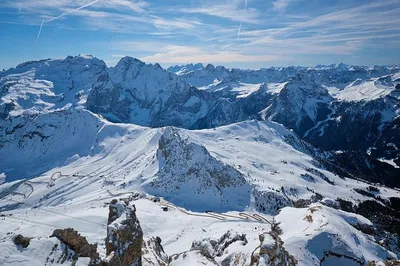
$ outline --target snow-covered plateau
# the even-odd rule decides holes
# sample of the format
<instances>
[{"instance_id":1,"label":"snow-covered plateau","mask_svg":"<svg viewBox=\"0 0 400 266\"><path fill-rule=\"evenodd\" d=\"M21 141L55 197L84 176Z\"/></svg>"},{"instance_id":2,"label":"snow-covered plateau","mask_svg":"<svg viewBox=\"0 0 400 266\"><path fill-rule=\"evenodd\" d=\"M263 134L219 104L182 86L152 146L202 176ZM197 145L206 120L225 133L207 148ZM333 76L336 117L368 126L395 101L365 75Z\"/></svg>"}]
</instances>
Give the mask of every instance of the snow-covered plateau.
<instances>
[{"instance_id":1,"label":"snow-covered plateau","mask_svg":"<svg viewBox=\"0 0 400 266\"><path fill-rule=\"evenodd\" d=\"M368 68L342 65L320 66L312 68L294 67L253 70L229 69L219 66L196 64L172 67L166 70L159 65L146 64L137 59L125 57L114 67L108 68L103 61L91 56L81 55L60 60L48 59L23 63L0 74L0 265L297 265L400 265L400 167L400 83L398 66Z\"/></svg>"}]
</instances>

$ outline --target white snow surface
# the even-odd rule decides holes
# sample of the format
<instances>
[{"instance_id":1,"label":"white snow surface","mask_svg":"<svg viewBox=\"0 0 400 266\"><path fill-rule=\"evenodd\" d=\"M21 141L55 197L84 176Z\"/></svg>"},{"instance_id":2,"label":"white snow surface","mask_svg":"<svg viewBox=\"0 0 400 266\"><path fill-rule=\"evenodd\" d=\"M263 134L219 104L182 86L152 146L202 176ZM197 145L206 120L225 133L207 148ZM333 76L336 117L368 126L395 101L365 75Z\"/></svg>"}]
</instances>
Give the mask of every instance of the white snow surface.
<instances>
[{"instance_id":1,"label":"white snow surface","mask_svg":"<svg viewBox=\"0 0 400 266\"><path fill-rule=\"evenodd\" d=\"M376 79L365 81L358 79L347 86L342 90L334 87L328 88L329 93L335 98L342 101L369 101L384 97L385 96L390 94L394 90L394 86L390 86L381 83Z\"/></svg>"},{"instance_id":2,"label":"white snow surface","mask_svg":"<svg viewBox=\"0 0 400 266\"><path fill-rule=\"evenodd\" d=\"M1 73L0 78L0 112L4 105L9 104L13 106L9 114L10 116L31 115L62 109L67 109L71 106L81 106L86 102L86 98L92 85L97 79L101 72L106 70L106 66L104 62L96 58L89 56L82 55L74 57L70 56L64 59L35 61L22 64Z\"/></svg>"},{"instance_id":3,"label":"white snow surface","mask_svg":"<svg viewBox=\"0 0 400 266\"><path fill-rule=\"evenodd\" d=\"M12 131L0 152L0 166L8 182L0 185L0 208L5 217L0 217L0 233L0 265L29 265L33 256L39 264L43 264L57 240L49 237L55 228L74 227L92 243L98 243L101 256L105 256L104 238L106 234L107 203L116 197L129 196L133 191L162 197L178 207L165 212L155 203L146 199L134 201L140 223L146 236L160 236L167 255L188 251L193 241L208 237L219 237L229 229L246 234L248 244L244 246L233 246L218 260L222 261L225 256L239 251L246 254L248 264L251 252L259 245L258 235L269 230L268 224L255 221L232 218L222 221L204 216L206 209L197 208L199 199L206 199L206 208L238 217L239 212L258 213L269 220L278 208L283 208L277 218L281 222L284 233L282 237L286 249L299 261L299 265L318 265L322 252L321 241L336 251L372 259L384 259L388 256L394 256L378 246L367 236L353 227L353 223L371 223L364 218L322 206L313 213L313 222L303 221L310 209L292 209L288 200L309 199L315 191L332 200L340 197L354 202L366 200L365 196L355 192L354 188L365 189L368 185L360 181L348 179L344 180L319 167L307 153L296 136L279 124L272 122L247 121L213 129L193 131L168 127L164 128L149 128L125 124L113 124L81 108L73 109L40 115L15 127L15 122L1 122ZM19 233L32 238L30 247L22 250L12 243L12 237ZM180 260L174 261L175 265L188 265L204 258L192 251ZM207 182L220 182L227 189L234 189L234 193L217 192ZM382 186L379 193L382 198L399 195L397 191ZM221 167L222 178L206 174L208 167ZM176 173L197 171L198 175L188 179ZM180 149L188 154L187 162L173 152ZM149 186L156 179L162 180L161 186ZM335 184L330 184L319 176L322 174ZM242 195L247 201L237 201L237 195ZM80 266L88 262L83 259L78 259ZM160 141L163 137L167 140L161 148ZM185 189L170 189L184 184ZM55 256L61 252L62 248L55 250ZM167 146L168 154L161 156ZM236 181L230 181L234 176Z\"/></svg>"},{"instance_id":4,"label":"white snow surface","mask_svg":"<svg viewBox=\"0 0 400 266\"><path fill-rule=\"evenodd\" d=\"M107 70L112 80L135 92L140 99L165 101L168 94L161 94L167 82L183 94L190 86L180 80L185 80L200 89L223 93L231 93L237 98L247 97L261 90L278 96L284 88L291 103L314 121L317 104L330 102L334 99L341 101L371 101L388 95L393 92L395 80L399 78L399 73L386 77L356 80L342 87L334 84L312 87L313 82L303 78L300 86L287 82L293 68L253 71L231 70L221 67L194 65L170 68L183 77L174 77L157 65L144 65L138 60L122 59L120 67L132 60L131 68L106 68L103 62L91 56L82 55L61 60L45 60L25 63L0 74L0 115L8 115L9 119L0 119L0 195L0 265L45 265L47 258L55 264L65 248L57 239L49 237L54 229L73 227L92 243L97 243L101 257L105 257L104 239L106 235L108 209L107 205L112 199L138 193L147 197L134 201L145 237L160 236L167 255L180 254L170 265L215 265L196 251L189 251L193 241L209 238L218 238L229 230L246 234L247 245L232 244L222 256L215 259L219 263L232 254L243 254L247 266L250 262L250 254L260 245L258 236L270 230L269 224L250 219L238 218L240 213L257 214L269 220L275 215L283 230L282 238L286 250L297 259L300 265L319 265L327 250L364 261L385 259L396 256L375 243L372 238L357 229L359 225L371 226L371 222L360 216L336 210L338 196L356 204L369 198L358 193L354 189L366 189L370 184L351 179L342 179L320 166L309 153L308 147L295 134L274 122L246 121L213 129L199 130L187 130L170 127L150 128L127 124L114 124L84 109L87 96L98 76ZM311 198L317 191L324 199L306 208L292 208L292 201ZM13 244L12 239L17 233L32 238L30 246L25 249ZM324 265L353 265L351 260L331 256L325 259ZM400 196L399 191L377 185L381 199ZM134 119L145 121L149 115L146 109L131 109ZM184 104L185 109L201 104L201 99L192 95ZM160 196L162 203L169 204L169 211L163 211L158 204L147 199L154 196ZM214 218L205 211L213 211L227 215L223 221ZM315 67L323 69L349 69L350 66L340 65ZM80 258L76 265L88 265L88 259ZM134 91L145 83L145 90ZM206 104L200 113L207 113ZM121 93L121 98L130 96Z\"/></svg>"}]
</instances>

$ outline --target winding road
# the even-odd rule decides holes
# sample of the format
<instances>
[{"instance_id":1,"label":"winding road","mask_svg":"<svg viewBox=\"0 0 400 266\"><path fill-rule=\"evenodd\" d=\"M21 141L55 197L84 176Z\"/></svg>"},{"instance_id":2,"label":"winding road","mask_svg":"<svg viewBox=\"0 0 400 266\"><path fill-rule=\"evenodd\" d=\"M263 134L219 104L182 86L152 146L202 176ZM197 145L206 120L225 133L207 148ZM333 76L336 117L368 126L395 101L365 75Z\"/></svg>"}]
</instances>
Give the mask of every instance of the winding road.
<instances>
[{"instance_id":1,"label":"winding road","mask_svg":"<svg viewBox=\"0 0 400 266\"><path fill-rule=\"evenodd\" d=\"M175 209L187 215L192 216L211 218L216 219L222 221L233 220L233 219L237 220L254 221L262 223L272 224L269 220L262 216L258 214L252 213L247 213L241 212L237 215L236 215L217 213L213 211L207 211L203 213L193 213L167 202L155 202L151 199L147 197L143 198L146 199L154 203L156 203L161 207L166 207L170 208ZM112 193L108 188L107 191L112 197L118 197L124 195L131 194L133 194L129 192L117 193Z\"/></svg>"},{"instance_id":2,"label":"winding road","mask_svg":"<svg viewBox=\"0 0 400 266\"><path fill-rule=\"evenodd\" d=\"M231 218L238 220L243 220L248 221L252 220L257 222L271 224L271 222L265 218L258 214L240 212L238 215L239 216L227 214L217 213L213 211L207 211L202 214L192 213L185 210L169 203L161 202L158 204L162 207L167 207L175 209L187 215L194 216L210 218L212 218L223 221L229 220L233 220Z\"/></svg>"}]
</instances>

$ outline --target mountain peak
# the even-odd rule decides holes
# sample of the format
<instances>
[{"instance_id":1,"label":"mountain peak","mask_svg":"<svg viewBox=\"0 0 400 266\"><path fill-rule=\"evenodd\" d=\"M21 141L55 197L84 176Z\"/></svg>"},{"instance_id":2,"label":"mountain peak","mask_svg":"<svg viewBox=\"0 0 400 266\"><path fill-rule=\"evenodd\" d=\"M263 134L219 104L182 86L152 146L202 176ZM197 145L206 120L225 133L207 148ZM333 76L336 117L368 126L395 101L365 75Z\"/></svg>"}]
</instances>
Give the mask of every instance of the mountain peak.
<instances>
[{"instance_id":1,"label":"mountain peak","mask_svg":"<svg viewBox=\"0 0 400 266\"><path fill-rule=\"evenodd\" d=\"M144 62L136 58L128 56L124 56L126 57L122 57L118 63L117 66L122 65L129 65L131 64L142 65L146 64Z\"/></svg>"},{"instance_id":2,"label":"mountain peak","mask_svg":"<svg viewBox=\"0 0 400 266\"><path fill-rule=\"evenodd\" d=\"M210 64L206 64L208 65L204 68L209 71L214 71L215 69L214 65Z\"/></svg>"},{"instance_id":3,"label":"mountain peak","mask_svg":"<svg viewBox=\"0 0 400 266\"><path fill-rule=\"evenodd\" d=\"M94 59L94 57L92 55L80 54L77 56L85 59Z\"/></svg>"}]
</instances>

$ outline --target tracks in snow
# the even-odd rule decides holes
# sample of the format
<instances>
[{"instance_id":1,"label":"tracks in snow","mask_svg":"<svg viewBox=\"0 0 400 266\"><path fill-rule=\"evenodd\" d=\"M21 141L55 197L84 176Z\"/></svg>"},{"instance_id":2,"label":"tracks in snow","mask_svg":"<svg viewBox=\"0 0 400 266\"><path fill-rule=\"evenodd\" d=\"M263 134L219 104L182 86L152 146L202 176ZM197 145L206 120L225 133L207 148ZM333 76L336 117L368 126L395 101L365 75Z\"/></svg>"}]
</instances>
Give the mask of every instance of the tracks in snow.
<instances>
[{"instance_id":1,"label":"tracks in snow","mask_svg":"<svg viewBox=\"0 0 400 266\"><path fill-rule=\"evenodd\" d=\"M227 214L217 213L213 211L207 211L201 214L193 213L187 211L183 209L173 205L169 203L164 203L159 203L159 205L163 207L167 207L175 209L187 215L200 217L213 218L222 221L234 221L233 219L237 220L254 221L261 223L273 224L271 222L259 214L249 213L240 212L238 215L239 216Z\"/></svg>"}]
</instances>

